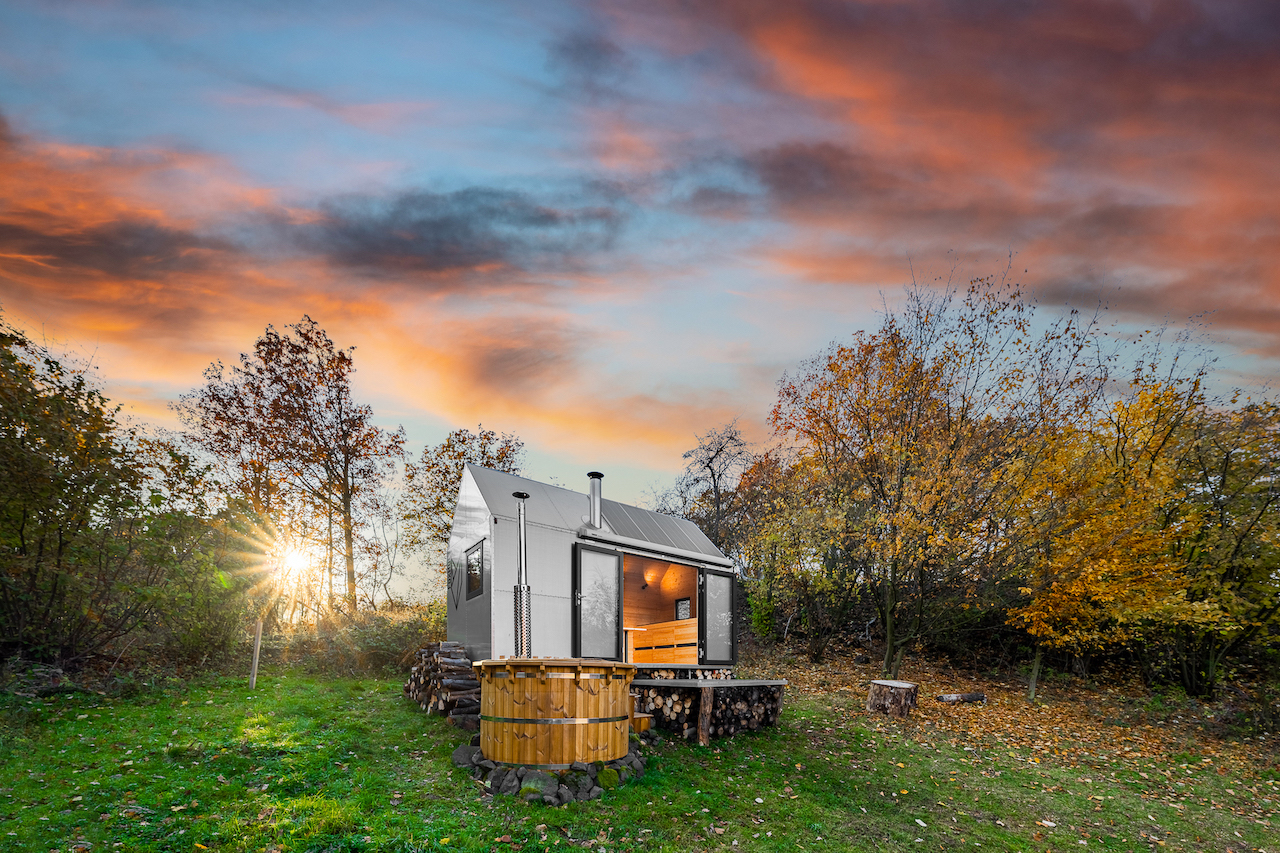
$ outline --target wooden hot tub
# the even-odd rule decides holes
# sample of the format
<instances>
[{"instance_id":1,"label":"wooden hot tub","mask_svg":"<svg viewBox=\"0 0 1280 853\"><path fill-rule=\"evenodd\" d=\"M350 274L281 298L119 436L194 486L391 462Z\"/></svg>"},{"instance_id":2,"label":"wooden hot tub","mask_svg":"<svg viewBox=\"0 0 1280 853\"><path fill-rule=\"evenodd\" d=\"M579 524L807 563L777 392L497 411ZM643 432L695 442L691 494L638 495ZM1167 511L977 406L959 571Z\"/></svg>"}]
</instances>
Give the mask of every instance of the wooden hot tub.
<instances>
[{"instance_id":1,"label":"wooden hot tub","mask_svg":"<svg viewBox=\"0 0 1280 853\"><path fill-rule=\"evenodd\" d=\"M480 745L484 758L498 763L561 769L576 761L611 761L627 754L632 699L628 690L636 669L631 664L595 659L511 658L481 661L473 664L481 684Z\"/></svg>"}]
</instances>

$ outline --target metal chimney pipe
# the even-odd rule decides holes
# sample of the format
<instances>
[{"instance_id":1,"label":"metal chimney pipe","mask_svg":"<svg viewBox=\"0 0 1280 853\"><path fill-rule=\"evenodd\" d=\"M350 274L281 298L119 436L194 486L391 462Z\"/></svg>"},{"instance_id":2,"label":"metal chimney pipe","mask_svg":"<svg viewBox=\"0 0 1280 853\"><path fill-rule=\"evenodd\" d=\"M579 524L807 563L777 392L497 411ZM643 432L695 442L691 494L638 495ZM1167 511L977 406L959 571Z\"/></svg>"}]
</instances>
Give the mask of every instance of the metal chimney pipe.
<instances>
[{"instance_id":1,"label":"metal chimney pipe","mask_svg":"<svg viewBox=\"0 0 1280 853\"><path fill-rule=\"evenodd\" d=\"M602 527L602 485L601 481L604 475L600 472L594 471L588 473L589 481L590 513L590 525L597 530Z\"/></svg>"},{"instance_id":2,"label":"metal chimney pipe","mask_svg":"<svg viewBox=\"0 0 1280 853\"><path fill-rule=\"evenodd\" d=\"M526 517L525 501L531 496L527 493L518 491L511 494L518 499L517 515L518 525L518 576L514 599L515 615L515 656L519 658L531 658L531 591L528 583L527 556Z\"/></svg>"}]
</instances>

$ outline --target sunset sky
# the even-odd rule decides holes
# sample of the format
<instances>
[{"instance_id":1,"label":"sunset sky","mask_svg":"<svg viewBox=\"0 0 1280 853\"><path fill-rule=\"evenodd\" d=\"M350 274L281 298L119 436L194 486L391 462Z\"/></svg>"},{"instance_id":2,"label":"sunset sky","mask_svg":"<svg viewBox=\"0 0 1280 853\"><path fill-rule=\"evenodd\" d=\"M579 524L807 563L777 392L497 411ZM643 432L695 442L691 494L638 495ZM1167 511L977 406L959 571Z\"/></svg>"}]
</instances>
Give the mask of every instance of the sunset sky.
<instances>
[{"instance_id":1,"label":"sunset sky","mask_svg":"<svg viewBox=\"0 0 1280 853\"><path fill-rule=\"evenodd\" d=\"M587 469L604 470L606 496L628 501L670 481L696 434L735 418L760 442L778 378L831 341L877 325L883 294L892 301L907 282L1011 273L1049 310L1107 304L1109 321L1139 329L1200 315L1221 356L1221 381L1255 386L1273 381L1280 358L1280 5L1273 2L1087 2L805 2L269 2L0 3L0 308L23 329L93 359L110 393L142 421L174 426L167 404L200 383L203 368L249 349L265 328L313 316L340 346L356 346L358 393L387 425L404 424L413 451L462 425L516 432L528 443L531 475L585 490Z\"/></svg>"}]
</instances>

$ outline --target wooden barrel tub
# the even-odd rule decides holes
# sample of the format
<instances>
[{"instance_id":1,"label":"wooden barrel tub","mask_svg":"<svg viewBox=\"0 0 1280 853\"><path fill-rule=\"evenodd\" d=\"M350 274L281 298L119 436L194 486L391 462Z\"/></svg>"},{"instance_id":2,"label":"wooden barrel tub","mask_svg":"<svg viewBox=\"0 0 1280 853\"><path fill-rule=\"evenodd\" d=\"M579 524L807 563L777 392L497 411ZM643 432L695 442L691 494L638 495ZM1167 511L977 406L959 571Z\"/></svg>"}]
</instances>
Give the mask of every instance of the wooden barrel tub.
<instances>
[{"instance_id":1,"label":"wooden barrel tub","mask_svg":"<svg viewBox=\"0 0 1280 853\"><path fill-rule=\"evenodd\" d=\"M480 744L484 758L501 764L533 766L548 769L564 769L574 762L610 761L626 755L632 702L629 689L636 668L631 664L596 659L512 658L476 662L473 666L481 683Z\"/></svg>"}]
</instances>

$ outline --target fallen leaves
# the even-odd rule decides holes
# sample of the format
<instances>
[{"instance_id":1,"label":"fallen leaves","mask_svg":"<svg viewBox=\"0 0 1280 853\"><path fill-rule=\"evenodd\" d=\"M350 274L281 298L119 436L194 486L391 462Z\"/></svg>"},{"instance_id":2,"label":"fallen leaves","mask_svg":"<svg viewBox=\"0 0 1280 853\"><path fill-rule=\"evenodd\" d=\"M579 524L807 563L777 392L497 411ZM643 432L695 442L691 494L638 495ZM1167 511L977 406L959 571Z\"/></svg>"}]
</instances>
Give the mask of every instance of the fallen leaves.
<instances>
[{"instance_id":1,"label":"fallen leaves","mask_svg":"<svg viewBox=\"0 0 1280 853\"><path fill-rule=\"evenodd\" d=\"M987 704L921 703L908 722L952 733L957 740L996 748L1011 757L1036 765L1048 760L1114 769L1126 764L1146 779L1151 778L1141 769L1187 752L1187 743L1196 743L1197 759L1209 759L1220 767L1267 766L1278 750L1275 737L1239 741L1226 739L1203 724L1214 712L1213 707L1189 702L1186 708L1154 719L1145 709L1149 690L1134 676L1109 673L1098 677L1097 687L1076 678L1046 687L1044 701L1028 703L1022 682L968 672L962 674L926 661L907 659L900 677L920 685L920 696L959 692L985 692ZM829 646L827 663L810 666L801 654L773 653L741 662L739 677L787 678L790 690L829 697L833 691L865 696L868 681L880 677L878 662L856 663L859 649ZM857 717L869 716L860 701L849 702L847 714Z\"/></svg>"}]
</instances>

